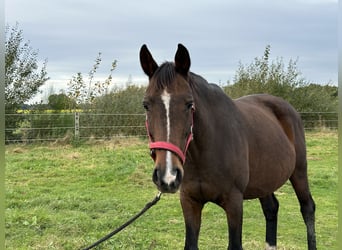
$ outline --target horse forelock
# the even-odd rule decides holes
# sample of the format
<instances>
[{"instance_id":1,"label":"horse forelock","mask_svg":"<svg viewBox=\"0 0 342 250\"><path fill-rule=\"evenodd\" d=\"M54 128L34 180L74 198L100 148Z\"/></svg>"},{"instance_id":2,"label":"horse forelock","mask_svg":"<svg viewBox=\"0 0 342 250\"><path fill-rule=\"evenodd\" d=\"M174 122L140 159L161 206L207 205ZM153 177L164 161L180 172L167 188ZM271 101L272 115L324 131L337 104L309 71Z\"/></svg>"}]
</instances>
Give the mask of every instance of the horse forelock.
<instances>
[{"instance_id":1,"label":"horse forelock","mask_svg":"<svg viewBox=\"0 0 342 250\"><path fill-rule=\"evenodd\" d=\"M148 88L150 88L154 90L161 90L171 86L174 81L176 74L175 68L173 63L169 62L165 62L156 70L151 80L150 81Z\"/></svg>"}]
</instances>

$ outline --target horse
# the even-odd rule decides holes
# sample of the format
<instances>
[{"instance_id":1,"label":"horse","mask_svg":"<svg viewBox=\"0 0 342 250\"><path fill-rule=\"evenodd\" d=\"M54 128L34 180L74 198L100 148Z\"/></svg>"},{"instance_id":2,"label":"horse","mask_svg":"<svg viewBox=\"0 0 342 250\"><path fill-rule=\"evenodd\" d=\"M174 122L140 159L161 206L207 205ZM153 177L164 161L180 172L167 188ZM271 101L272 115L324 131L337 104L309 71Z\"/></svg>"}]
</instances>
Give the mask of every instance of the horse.
<instances>
[{"instance_id":1,"label":"horse","mask_svg":"<svg viewBox=\"0 0 342 250\"><path fill-rule=\"evenodd\" d=\"M153 181L161 193L175 193L179 190L181 204L185 225L185 249L197 249L201 222L201 212L204 205L209 201L223 208L227 216L228 230L228 250L242 250L242 234L243 200L259 198L266 222L266 249L276 249L277 239L277 216L279 204L274 192L288 180L290 180L300 204L302 216L306 225L308 250L316 250L315 221L315 204L309 189L307 170L305 135L300 115L290 104L281 98L265 94L251 95L232 100L218 85L208 83L204 78L190 71L191 60L187 48L179 43L173 62L165 62L158 66L145 44L140 49L140 64L149 81L142 103L146 113L146 127L148 132L150 153L154 161Z\"/></svg>"}]
</instances>

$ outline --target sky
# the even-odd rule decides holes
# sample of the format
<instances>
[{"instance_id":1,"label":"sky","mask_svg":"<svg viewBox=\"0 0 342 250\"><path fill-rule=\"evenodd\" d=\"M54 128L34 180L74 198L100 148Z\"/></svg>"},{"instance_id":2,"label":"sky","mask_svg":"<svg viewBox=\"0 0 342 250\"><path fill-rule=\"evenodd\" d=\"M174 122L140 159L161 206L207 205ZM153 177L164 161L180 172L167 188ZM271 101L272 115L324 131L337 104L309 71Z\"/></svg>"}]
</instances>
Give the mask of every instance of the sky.
<instances>
[{"instance_id":1,"label":"sky","mask_svg":"<svg viewBox=\"0 0 342 250\"><path fill-rule=\"evenodd\" d=\"M117 0L113 1L107 0L61 0L57 1L47 0L6 0L5 5L5 19L7 25L14 26L18 22L25 41L29 40L32 48L38 50L38 59L41 64L47 58L47 71L50 79L41 89L46 94L51 91L58 92L67 88L67 82L80 71L86 79L99 52L101 52L102 61L99 69L95 76L95 80L104 79L109 73L112 61L117 60L117 67L113 73L113 85L124 86L129 80L138 85L147 84L148 78L144 75L139 63L139 51L142 45L146 44L157 62L173 61L178 43L182 43L189 51L191 59L191 71L204 77L210 82L221 84L232 83L239 63L246 65L252 63L255 57L262 57L266 46L271 45L271 61L282 57L286 66L290 59L298 60L298 68L308 82L337 85L338 51L338 0L212 0L208 1L198 0ZM35 98L43 98L43 94Z\"/></svg>"}]
</instances>

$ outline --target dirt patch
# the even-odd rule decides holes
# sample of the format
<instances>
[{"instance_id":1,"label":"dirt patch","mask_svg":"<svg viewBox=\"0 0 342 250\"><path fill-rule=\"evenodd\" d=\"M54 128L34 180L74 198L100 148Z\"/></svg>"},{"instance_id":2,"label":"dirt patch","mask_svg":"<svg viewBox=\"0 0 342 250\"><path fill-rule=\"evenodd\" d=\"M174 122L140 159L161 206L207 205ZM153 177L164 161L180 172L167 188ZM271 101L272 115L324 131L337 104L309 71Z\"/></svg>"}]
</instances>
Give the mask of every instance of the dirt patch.
<instances>
[{"instance_id":1,"label":"dirt patch","mask_svg":"<svg viewBox=\"0 0 342 250\"><path fill-rule=\"evenodd\" d=\"M26 151L26 150L20 147L15 147L17 148L14 148L12 152L18 154L25 153Z\"/></svg>"},{"instance_id":2,"label":"dirt patch","mask_svg":"<svg viewBox=\"0 0 342 250\"><path fill-rule=\"evenodd\" d=\"M307 160L316 161L322 160L322 158L321 157L313 156L307 156Z\"/></svg>"},{"instance_id":3,"label":"dirt patch","mask_svg":"<svg viewBox=\"0 0 342 250\"><path fill-rule=\"evenodd\" d=\"M66 157L68 159L72 159L70 160L77 159L81 158L81 154L77 152L72 152L74 153L67 154Z\"/></svg>"}]
</instances>

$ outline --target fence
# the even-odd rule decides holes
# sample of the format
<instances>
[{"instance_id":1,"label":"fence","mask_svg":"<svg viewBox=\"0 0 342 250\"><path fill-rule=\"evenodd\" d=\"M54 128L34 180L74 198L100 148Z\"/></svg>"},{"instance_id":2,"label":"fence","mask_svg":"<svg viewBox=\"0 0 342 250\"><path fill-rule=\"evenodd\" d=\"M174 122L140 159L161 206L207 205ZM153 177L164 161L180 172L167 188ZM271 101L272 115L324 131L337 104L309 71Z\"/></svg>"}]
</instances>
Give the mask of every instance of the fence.
<instances>
[{"instance_id":1,"label":"fence","mask_svg":"<svg viewBox=\"0 0 342 250\"><path fill-rule=\"evenodd\" d=\"M301 112L300 114L303 121L304 126L305 130L319 130L326 129L337 130L338 128L338 113L334 112Z\"/></svg>"},{"instance_id":2,"label":"fence","mask_svg":"<svg viewBox=\"0 0 342 250\"><path fill-rule=\"evenodd\" d=\"M114 137L141 137L146 136L145 123L144 125L145 114L98 114L77 112L75 113L26 114L5 114L6 124L5 133L6 143L21 142L48 141L64 140L75 139L79 140L94 139L110 139Z\"/></svg>"},{"instance_id":3,"label":"fence","mask_svg":"<svg viewBox=\"0 0 342 250\"><path fill-rule=\"evenodd\" d=\"M6 127L5 131L6 143L21 142L68 140L109 139L115 137L146 137L145 120L145 114L100 114L76 112L76 113L48 113L26 114L5 114ZM337 129L338 125L337 113L333 112L306 112L301 114L302 119L306 130Z\"/></svg>"}]
</instances>

